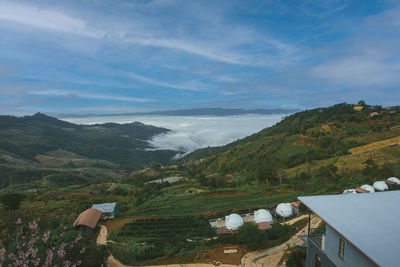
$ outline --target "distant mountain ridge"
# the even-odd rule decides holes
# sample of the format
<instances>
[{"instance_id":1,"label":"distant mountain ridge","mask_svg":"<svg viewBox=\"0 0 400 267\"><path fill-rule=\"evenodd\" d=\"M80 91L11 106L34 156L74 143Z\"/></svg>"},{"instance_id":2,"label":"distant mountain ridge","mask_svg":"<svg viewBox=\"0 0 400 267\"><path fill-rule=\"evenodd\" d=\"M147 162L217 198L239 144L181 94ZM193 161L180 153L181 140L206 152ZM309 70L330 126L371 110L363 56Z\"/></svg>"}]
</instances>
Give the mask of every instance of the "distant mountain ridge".
<instances>
[{"instance_id":1,"label":"distant mountain ridge","mask_svg":"<svg viewBox=\"0 0 400 267\"><path fill-rule=\"evenodd\" d=\"M153 115L179 116L224 116L243 115L256 114L261 115L284 114L289 114L301 111L301 109L278 108L268 109L238 109L216 108L198 108L194 109L184 109L164 111L141 112L125 113L101 114L59 114L55 116L62 118L70 118L108 116L130 116Z\"/></svg>"},{"instance_id":2,"label":"distant mountain ridge","mask_svg":"<svg viewBox=\"0 0 400 267\"><path fill-rule=\"evenodd\" d=\"M155 135L168 132L168 129L148 125L138 122L122 124L112 123L89 125L79 125L71 123L40 113L30 116L17 117L11 116L0 116L0 188L12 184L37 180L48 174L57 173L73 172L79 175L95 177L112 176L120 171L141 168L156 163L167 164L177 152L168 150L148 151L151 147L148 142Z\"/></svg>"}]
</instances>

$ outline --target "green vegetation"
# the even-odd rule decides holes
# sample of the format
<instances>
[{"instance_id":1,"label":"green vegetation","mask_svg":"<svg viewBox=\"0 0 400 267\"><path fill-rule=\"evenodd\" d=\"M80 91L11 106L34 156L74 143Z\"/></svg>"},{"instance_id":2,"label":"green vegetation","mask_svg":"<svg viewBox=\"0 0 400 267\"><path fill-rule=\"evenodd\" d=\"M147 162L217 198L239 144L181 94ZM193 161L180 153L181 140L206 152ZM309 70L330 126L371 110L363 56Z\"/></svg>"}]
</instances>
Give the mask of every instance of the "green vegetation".
<instances>
[{"instance_id":1,"label":"green vegetation","mask_svg":"<svg viewBox=\"0 0 400 267\"><path fill-rule=\"evenodd\" d=\"M149 147L147 141L154 135L167 132L167 129L150 126L138 122L126 124L111 123L91 125L77 125L60 120L38 113L34 115L22 117L0 116L0 188L15 184L25 183L40 179L47 175L57 176L58 185L68 185L72 181L68 181L71 177L75 181L79 179L78 174L81 180L91 179L91 173L103 177L118 177L128 170L142 168L155 162L166 164L175 155L175 151L150 151L144 150ZM66 183L60 184L61 181L66 181Z\"/></svg>"},{"instance_id":2,"label":"green vegetation","mask_svg":"<svg viewBox=\"0 0 400 267\"><path fill-rule=\"evenodd\" d=\"M206 218L202 217L173 217L169 218L158 218L154 219L140 220L127 224L119 230L115 232L109 238L117 243L111 245L111 249L114 255L127 264L139 264L148 261L174 255L178 253L183 253L217 242L212 239L215 233L211 229Z\"/></svg>"},{"instance_id":3,"label":"green vegetation","mask_svg":"<svg viewBox=\"0 0 400 267\"><path fill-rule=\"evenodd\" d=\"M130 222L123 227L111 232L111 241L107 248L117 258L125 263L143 264L176 256L199 252L219 244L208 224L208 219L222 217L231 213L248 213L260 208L268 208L279 203L294 201L301 195L310 195L340 193L344 190L392 176L400 176L400 146L391 144L400 142L400 111L399 106L389 110L366 105L362 111L354 111L354 105L341 104L331 107L305 111L289 116L272 127L222 147L201 149L180 160L177 165L163 166L175 152L169 151L154 152L143 151L148 137L166 130L138 124L120 125L112 124L85 126L72 124L39 114L31 117L16 118L7 116L0 118L0 186L0 195L5 196L11 192L25 195L18 208L9 206L18 203L13 201L2 201L0 208L9 210L0 218L0 233L12 234L16 231L15 222L20 216L24 221L37 219L42 229L56 230L60 225L71 225L78 214L95 203L118 202L119 208L117 216ZM262 233L252 225L241 227L241 245L252 248L267 247L278 245L289 239L299 227L304 227L304 221L300 221L291 226L274 224L272 229ZM183 176L182 181L175 183L154 184L146 182L170 176ZM302 256L301 251L293 251L288 257L288 264L296 264ZM94 248L94 235L87 239ZM400 186L392 186L389 190L398 190ZM378 112L377 116L370 116L369 112ZM149 167L140 170L140 166Z\"/></svg>"},{"instance_id":4,"label":"green vegetation","mask_svg":"<svg viewBox=\"0 0 400 267\"><path fill-rule=\"evenodd\" d=\"M21 201L22 201L24 197L22 194L12 192L8 192L6 193L0 197L0 200L3 205L3 208L7 210L15 210L19 209Z\"/></svg>"}]
</instances>

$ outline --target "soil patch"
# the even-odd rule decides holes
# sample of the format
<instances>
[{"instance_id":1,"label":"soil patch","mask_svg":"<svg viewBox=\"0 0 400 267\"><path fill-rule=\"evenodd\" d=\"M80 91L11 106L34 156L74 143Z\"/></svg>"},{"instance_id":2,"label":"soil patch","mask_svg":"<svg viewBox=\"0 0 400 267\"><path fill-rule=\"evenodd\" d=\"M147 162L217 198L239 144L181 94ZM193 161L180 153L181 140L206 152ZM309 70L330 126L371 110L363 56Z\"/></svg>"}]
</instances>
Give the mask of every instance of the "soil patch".
<instances>
[{"instance_id":1,"label":"soil patch","mask_svg":"<svg viewBox=\"0 0 400 267\"><path fill-rule=\"evenodd\" d=\"M250 193L249 192L237 191L228 191L226 192L220 192L208 193L204 193L199 195L199 198L218 198L233 197L242 195L246 195Z\"/></svg>"},{"instance_id":2,"label":"soil patch","mask_svg":"<svg viewBox=\"0 0 400 267\"><path fill-rule=\"evenodd\" d=\"M247 247L239 247L238 252L231 254L224 254L224 249L219 247L217 248L213 248L185 254L158 261L156 264L161 265L167 264L186 263L204 263L211 264L215 262L219 262L223 264L227 264L240 265L241 263L241 259L244 255L250 251Z\"/></svg>"},{"instance_id":3,"label":"soil patch","mask_svg":"<svg viewBox=\"0 0 400 267\"><path fill-rule=\"evenodd\" d=\"M108 220L102 223L102 224L106 226L107 228L108 233L110 233L123 227L125 224L133 222L137 220L144 220L158 218L163 218L165 217L156 216L158 217L152 216L143 216L141 217L128 218L116 219Z\"/></svg>"}]
</instances>

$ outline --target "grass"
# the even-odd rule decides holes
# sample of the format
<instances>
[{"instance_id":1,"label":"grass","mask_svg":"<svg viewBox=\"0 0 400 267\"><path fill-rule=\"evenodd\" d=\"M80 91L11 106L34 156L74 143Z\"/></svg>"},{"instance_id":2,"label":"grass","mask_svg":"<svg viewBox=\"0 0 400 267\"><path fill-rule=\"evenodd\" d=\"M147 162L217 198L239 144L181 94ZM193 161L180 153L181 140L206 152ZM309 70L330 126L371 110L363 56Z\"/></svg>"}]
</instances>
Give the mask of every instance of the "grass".
<instances>
[{"instance_id":1,"label":"grass","mask_svg":"<svg viewBox=\"0 0 400 267\"><path fill-rule=\"evenodd\" d=\"M380 141L375 144L375 143L368 145L370 148L369 150L365 150L366 146L362 146L363 148L357 147L352 151L361 151L361 152L343 156L340 156L322 160L315 160L310 163L306 163L302 164L290 169L286 170L286 174L290 177L294 177L297 173L304 172L308 172L309 169L312 173L316 170L322 166L326 166L330 164L333 164L339 168L339 170L343 170L345 168L350 168L356 170L360 170L364 167L363 163L368 159L372 159L379 164L386 162L396 162L400 157L400 146L391 147L388 145L392 142L384 141ZM386 144L384 147L382 143ZM397 141L399 138L397 136Z\"/></svg>"},{"instance_id":2,"label":"grass","mask_svg":"<svg viewBox=\"0 0 400 267\"><path fill-rule=\"evenodd\" d=\"M248 194L222 198L215 197L209 198L200 197L201 194L184 194L184 188L181 188L180 192L175 189L171 189L156 197L137 207L132 212L127 212L124 216L134 215L137 216L153 215L162 216L179 216L191 214L212 214L222 210L244 209L251 207L265 207L274 204L296 199L297 193L295 192L269 194L264 192L264 186L247 186L231 189L232 192L248 192Z\"/></svg>"}]
</instances>

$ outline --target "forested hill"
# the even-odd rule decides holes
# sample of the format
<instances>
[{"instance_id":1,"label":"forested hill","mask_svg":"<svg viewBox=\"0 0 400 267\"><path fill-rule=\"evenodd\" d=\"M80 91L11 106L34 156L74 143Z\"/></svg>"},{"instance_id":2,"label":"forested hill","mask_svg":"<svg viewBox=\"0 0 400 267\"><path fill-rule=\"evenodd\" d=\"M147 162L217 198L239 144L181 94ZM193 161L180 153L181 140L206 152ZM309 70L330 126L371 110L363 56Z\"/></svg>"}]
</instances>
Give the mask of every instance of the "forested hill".
<instances>
[{"instance_id":1,"label":"forested hill","mask_svg":"<svg viewBox=\"0 0 400 267\"><path fill-rule=\"evenodd\" d=\"M145 151L149 146L147 141L155 135L169 131L168 129L155 127L136 122L125 124L110 123L91 125L78 125L60 120L43 114L39 113L32 116L17 117L11 116L0 116L0 153L1 175L6 176L13 176L4 174L18 170L13 179L19 179L18 171L22 169L30 176L34 171L29 171L31 167L37 168L44 167L49 171L87 167L93 167L119 169L134 169L143 167L154 162L166 164L175 155L175 151ZM5 184L16 182L10 181Z\"/></svg>"},{"instance_id":2,"label":"forested hill","mask_svg":"<svg viewBox=\"0 0 400 267\"><path fill-rule=\"evenodd\" d=\"M198 171L202 170L204 174L213 173L215 177L223 177L229 174L241 174L249 179L272 180L269 182L275 182L283 177L293 177L302 172L310 175L318 169L330 165L337 169L339 162L345 162L347 167L362 168L364 161L370 158L383 161L376 163L400 162L400 153L398 146L386 150L391 142L398 142L400 135L400 106L385 109L379 106L372 106L364 105L362 110L356 110L354 105L342 103L326 108L319 108L300 112L287 117L275 125L248 137L222 147L200 149L182 159L185 163L196 162ZM374 146L380 149L370 151L372 155L360 154L355 160L351 155L353 149L357 148L361 151L362 146L375 143L386 139L388 144L380 146Z\"/></svg>"}]
</instances>

